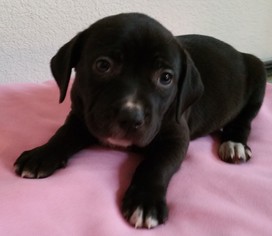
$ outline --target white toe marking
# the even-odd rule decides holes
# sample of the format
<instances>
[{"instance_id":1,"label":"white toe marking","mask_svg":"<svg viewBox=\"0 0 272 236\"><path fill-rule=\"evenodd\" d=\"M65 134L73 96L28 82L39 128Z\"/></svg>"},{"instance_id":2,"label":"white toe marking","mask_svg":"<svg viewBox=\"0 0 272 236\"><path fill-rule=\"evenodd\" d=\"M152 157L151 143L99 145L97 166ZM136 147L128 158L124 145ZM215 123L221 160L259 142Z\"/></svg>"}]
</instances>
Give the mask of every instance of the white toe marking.
<instances>
[{"instance_id":1,"label":"white toe marking","mask_svg":"<svg viewBox=\"0 0 272 236\"><path fill-rule=\"evenodd\" d=\"M135 228L143 227L143 209L141 207L137 207L137 208L131 216L129 220L130 223L135 226Z\"/></svg>"},{"instance_id":2,"label":"white toe marking","mask_svg":"<svg viewBox=\"0 0 272 236\"><path fill-rule=\"evenodd\" d=\"M251 158L252 157L252 153L250 149L245 149L247 155Z\"/></svg>"},{"instance_id":3,"label":"white toe marking","mask_svg":"<svg viewBox=\"0 0 272 236\"><path fill-rule=\"evenodd\" d=\"M230 156L233 160L235 154L234 149L234 143L229 141L230 142L225 142L220 145L219 150L219 154L222 159L225 160Z\"/></svg>"},{"instance_id":4,"label":"white toe marking","mask_svg":"<svg viewBox=\"0 0 272 236\"><path fill-rule=\"evenodd\" d=\"M33 178L36 176L34 174L29 171L23 171L21 175L21 177L26 178Z\"/></svg>"},{"instance_id":5,"label":"white toe marking","mask_svg":"<svg viewBox=\"0 0 272 236\"><path fill-rule=\"evenodd\" d=\"M234 159L235 153L233 146L232 145L229 151L230 152L229 154L227 150L225 150L225 156L230 155L231 159Z\"/></svg>"},{"instance_id":6,"label":"white toe marking","mask_svg":"<svg viewBox=\"0 0 272 236\"><path fill-rule=\"evenodd\" d=\"M246 161L247 161L247 156L251 157L252 155L250 149L246 148L242 143L238 143L230 141L229 141L221 144L219 148L219 153L220 157L224 160L228 159L230 156L232 160L233 159L236 157L241 160Z\"/></svg>"},{"instance_id":7,"label":"white toe marking","mask_svg":"<svg viewBox=\"0 0 272 236\"><path fill-rule=\"evenodd\" d=\"M40 178L44 178L47 174L44 172L39 172L37 175L38 180Z\"/></svg>"},{"instance_id":8,"label":"white toe marking","mask_svg":"<svg viewBox=\"0 0 272 236\"><path fill-rule=\"evenodd\" d=\"M234 148L236 152L238 158L244 160L242 161L246 161L246 155L244 145L240 143L235 143L234 146Z\"/></svg>"},{"instance_id":9,"label":"white toe marking","mask_svg":"<svg viewBox=\"0 0 272 236\"><path fill-rule=\"evenodd\" d=\"M153 216L148 216L145 220L145 226L149 229L156 227L158 224L158 220L152 217Z\"/></svg>"}]
</instances>

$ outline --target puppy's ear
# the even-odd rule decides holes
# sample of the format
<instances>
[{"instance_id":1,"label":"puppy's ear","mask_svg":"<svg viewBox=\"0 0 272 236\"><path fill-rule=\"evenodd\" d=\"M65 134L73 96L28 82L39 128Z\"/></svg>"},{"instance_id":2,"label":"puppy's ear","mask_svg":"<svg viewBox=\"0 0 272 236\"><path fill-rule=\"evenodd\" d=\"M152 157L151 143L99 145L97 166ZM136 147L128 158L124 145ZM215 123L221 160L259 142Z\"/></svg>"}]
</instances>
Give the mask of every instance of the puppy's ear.
<instances>
[{"instance_id":1,"label":"puppy's ear","mask_svg":"<svg viewBox=\"0 0 272 236\"><path fill-rule=\"evenodd\" d=\"M84 39L83 32L81 32L59 49L55 56L51 59L51 63L50 64L52 73L56 81L60 91L60 95L59 102L61 103L64 101L66 94L71 74L71 70L76 66L79 60L84 41Z\"/></svg>"},{"instance_id":2,"label":"puppy's ear","mask_svg":"<svg viewBox=\"0 0 272 236\"><path fill-rule=\"evenodd\" d=\"M186 50L182 50L182 68L183 72L182 72L180 80L179 79L177 98L177 106L176 119L178 123L179 123L183 112L191 105L195 102L202 96L204 89L204 87L199 73L194 63L189 54Z\"/></svg>"}]
</instances>

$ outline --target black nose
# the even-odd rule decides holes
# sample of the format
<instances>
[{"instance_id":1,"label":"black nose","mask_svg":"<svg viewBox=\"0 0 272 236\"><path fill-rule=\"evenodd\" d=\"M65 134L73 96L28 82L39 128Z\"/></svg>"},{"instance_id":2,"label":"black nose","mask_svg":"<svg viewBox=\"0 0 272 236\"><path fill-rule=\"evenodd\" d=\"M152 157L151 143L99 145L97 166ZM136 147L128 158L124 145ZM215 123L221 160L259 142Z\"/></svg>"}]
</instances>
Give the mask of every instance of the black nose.
<instances>
[{"instance_id":1,"label":"black nose","mask_svg":"<svg viewBox=\"0 0 272 236\"><path fill-rule=\"evenodd\" d=\"M145 115L144 114L143 108L139 105L135 106L125 106L120 109L118 116L118 122L120 127L127 130L130 129L137 129L141 128L144 124Z\"/></svg>"}]
</instances>

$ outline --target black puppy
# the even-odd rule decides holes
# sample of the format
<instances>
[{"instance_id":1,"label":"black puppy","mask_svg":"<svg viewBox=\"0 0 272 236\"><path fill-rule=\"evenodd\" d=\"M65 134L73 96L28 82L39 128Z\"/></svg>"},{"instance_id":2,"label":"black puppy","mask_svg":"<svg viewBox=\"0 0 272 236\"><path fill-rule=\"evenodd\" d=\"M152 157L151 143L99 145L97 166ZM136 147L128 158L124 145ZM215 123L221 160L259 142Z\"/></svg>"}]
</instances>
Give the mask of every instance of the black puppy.
<instances>
[{"instance_id":1,"label":"black puppy","mask_svg":"<svg viewBox=\"0 0 272 236\"><path fill-rule=\"evenodd\" d=\"M43 178L49 176L57 169L66 165L67 161L73 154L86 147L98 142L115 147L132 147L141 152L146 158L138 167L123 200L122 207L123 216L134 226L152 228L166 221L168 213L165 198L168 184L172 176L179 168L186 154L189 140L216 131L221 131L221 144L218 155L224 162L235 163L246 162L252 155L247 143L251 122L256 115L263 101L266 77L263 63L254 56L239 52L227 44L211 37L196 35L191 35L175 37L158 22L142 14L122 14L102 19L80 33L62 47L52 59L51 64L52 73L60 89L60 103L65 99L72 68L75 68L76 76L71 93L72 106L66 122L46 144L29 151L24 152L15 163L16 174L26 178Z\"/></svg>"}]
</instances>

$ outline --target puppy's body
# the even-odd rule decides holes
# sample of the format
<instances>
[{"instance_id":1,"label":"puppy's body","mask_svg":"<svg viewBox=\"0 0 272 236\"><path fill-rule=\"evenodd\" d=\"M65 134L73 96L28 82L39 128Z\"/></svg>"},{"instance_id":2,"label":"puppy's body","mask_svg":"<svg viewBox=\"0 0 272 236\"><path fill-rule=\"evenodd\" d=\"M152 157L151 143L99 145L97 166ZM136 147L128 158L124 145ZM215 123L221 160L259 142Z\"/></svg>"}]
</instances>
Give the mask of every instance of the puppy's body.
<instances>
[{"instance_id":1,"label":"puppy's body","mask_svg":"<svg viewBox=\"0 0 272 236\"><path fill-rule=\"evenodd\" d=\"M72 155L82 149L98 142L108 145L126 147L132 146L140 150L145 159L138 167L123 200L122 209L123 216L134 226L152 228L166 221L168 214L165 197L168 184L172 176L178 169L185 156L190 139L216 131L221 130L221 145L219 151L220 158L224 161L234 163L246 162L251 156L251 150L246 146L251 122L257 113L263 100L265 84L265 74L264 67L260 60L251 55L238 52L230 46L216 39L207 36L193 35L175 37L155 20L140 14L122 14L100 20L65 44L52 59L50 67L60 89L60 103L65 98L72 67L77 71L71 94L72 107L65 123L47 143L30 151L24 152L15 163L17 175L28 178L41 178L49 176L58 168L63 167Z\"/></svg>"},{"instance_id":2,"label":"puppy's body","mask_svg":"<svg viewBox=\"0 0 272 236\"><path fill-rule=\"evenodd\" d=\"M219 127L223 128L226 124L235 118L242 110L247 105L252 107L252 116L256 115L255 106L261 106L264 90L265 76L265 72L263 68L263 63L257 58L252 55L238 52L231 46L223 42L211 37L199 35L188 35L177 37L183 46L189 53L200 74L204 87L205 92L197 102L190 107L190 114L188 118L188 124L190 128L190 134L192 139L218 130ZM252 98L255 94L255 100Z\"/></svg>"}]
</instances>

